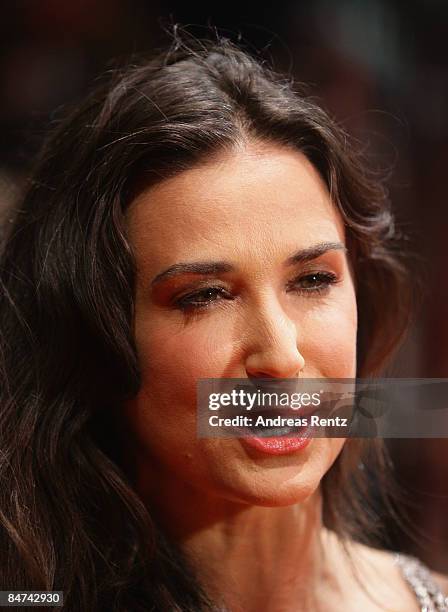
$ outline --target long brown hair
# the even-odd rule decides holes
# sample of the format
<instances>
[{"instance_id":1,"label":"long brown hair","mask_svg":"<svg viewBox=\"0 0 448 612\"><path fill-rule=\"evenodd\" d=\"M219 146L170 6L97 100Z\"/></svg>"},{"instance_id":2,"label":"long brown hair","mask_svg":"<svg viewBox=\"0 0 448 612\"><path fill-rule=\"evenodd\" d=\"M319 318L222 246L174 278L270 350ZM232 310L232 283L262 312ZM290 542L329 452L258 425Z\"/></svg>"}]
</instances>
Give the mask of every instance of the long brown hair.
<instances>
[{"instance_id":1,"label":"long brown hair","mask_svg":"<svg viewBox=\"0 0 448 612\"><path fill-rule=\"evenodd\" d=\"M132 331L135 266L124 223L125 208L138 189L194 166L210 153L232 148L243 139L253 138L280 143L303 152L320 172L345 223L358 303L358 377L377 373L403 334L408 318L406 275L397 250L397 239L386 189L370 174L345 133L313 102L289 81L227 40L185 42L177 35L172 45L151 59L106 73L89 95L57 124L46 141L28 187L3 245L0 269L1 296L0 511L0 583L6 589L64 590L66 611L194 611L215 609L177 547L165 537L132 487L120 463L116 433L109 414L137 392L141 380ZM365 470L358 469L363 446L367 446L379 478L387 467L380 443L350 440L322 482L326 523L342 537L355 537L375 527L365 508L369 491Z\"/></svg>"}]
</instances>

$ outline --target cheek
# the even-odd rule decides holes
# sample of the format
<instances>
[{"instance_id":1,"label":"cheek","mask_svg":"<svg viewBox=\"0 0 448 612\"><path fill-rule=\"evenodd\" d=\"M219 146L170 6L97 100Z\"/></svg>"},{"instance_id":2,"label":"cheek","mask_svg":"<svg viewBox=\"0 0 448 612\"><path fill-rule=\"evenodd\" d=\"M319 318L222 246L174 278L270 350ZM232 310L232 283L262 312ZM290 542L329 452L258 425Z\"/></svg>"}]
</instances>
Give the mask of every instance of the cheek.
<instances>
[{"instance_id":1,"label":"cheek","mask_svg":"<svg viewBox=\"0 0 448 612\"><path fill-rule=\"evenodd\" d=\"M141 388L136 398L126 405L126 418L138 443L138 449L150 461L144 465L148 473L155 468L154 481L158 480L159 470L163 468L189 482L213 487L215 482L225 482L228 477L228 464L239 464L242 452L235 444L215 439L198 440L196 428L196 404L197 378L218 378L232 348L231 325L219 325L212 316L209 322L204 319L187 325L173 324L155 315L146 319L140 318L136 330L136 341L142 378ZM231 473L236 478L235 470Z\"/></svg>"},{"instance_id":2,"label":"cheek","mask_svg":"<svg viewBox=\"0 0 448 612\"><path fill-rule=\"evenodd\" d=\"M343 448L347 441L345 438L327 438L323 440L327 445L328 451L328 455L324 471L325 474L331 467L341 452Z\"/></svg>"},{"instance_id":3,"label":"cheek","mask_svg":"<svg viewBox=\"0 0 448 612\"><path fill-rule=\"evenodd\" d=\"M304 375L331 378L352 378L356 376L356 354L357 316L356 301L353 294L349 291L337 304L329 303L318 310L309 312L302 322L303 328L303 340L301 348L306 363Z\"/></svg>"},{"instance_id":4,"label":"cheek","mask_svg":"<svg viewBox=\"0 0 448 612\"><path fill-rule=\"evenodd\" d=\"M142 381L140 392L130 408L128 416L133 421L138 436L150 441L150 446L157 452L156 447L160 442L161 448L166 440L170 440L170 448L179 447L193 451L197 445L196 420L197 380L203 378L218 378L226 375L224 371L232 350L233 340L229 320L226 326L221 318L218 325L215 316L187 323L169 322L164 316L150 316L139 318L136 330L136 341Z\"/></svg>"},{"instance_id":5,"label":"cheek","mask_svg":"<svg viewBox=\"0 0 448 612\"><path fill-rule=\"evenodd\" d=\"M210 317L208 321L195 321L182 325L171 325L160 319L155 318L150 322L142 322L136 332L136 340L143 379L147 379L154 383L162 380L176 384L189 384L195 387L197 378L210 378L222 376L224 368L231 354L234 341L231 331L221 318L218 325L215 317Z\"/></svg>"}]
</instances>

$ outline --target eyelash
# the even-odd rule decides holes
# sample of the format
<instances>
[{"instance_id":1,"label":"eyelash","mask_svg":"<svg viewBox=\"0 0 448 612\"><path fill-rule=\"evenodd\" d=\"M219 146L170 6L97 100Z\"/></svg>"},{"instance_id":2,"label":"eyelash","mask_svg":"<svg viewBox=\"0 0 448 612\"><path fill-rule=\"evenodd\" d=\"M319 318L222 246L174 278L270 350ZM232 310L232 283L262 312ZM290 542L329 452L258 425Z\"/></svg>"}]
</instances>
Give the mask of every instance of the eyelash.
<instances>
[{"instance_id":1,"label":"eyelash","mask_svg":"<svg viewBox=\"0 0 448 612\"><path fill-rule=\"evenodd\" d=\"M209 286L199 291L188 294L176 300L174 305L182 311L195 310L204 310L217 300L211 299L201 302L195 302L194 298L202 296L211 291L217 296L218 295L230 300L235 299L228 296L227 292L223 287L217 286ZM318 278L319 285L307 288L300 288L296 291L303 295L319 295L327 291L330 287L338 282L337 276L333 273L327 272L313 272L300 277L288 283L288 287L294 287L298 282L314 278Z\"/></svg>"}]
</instances>

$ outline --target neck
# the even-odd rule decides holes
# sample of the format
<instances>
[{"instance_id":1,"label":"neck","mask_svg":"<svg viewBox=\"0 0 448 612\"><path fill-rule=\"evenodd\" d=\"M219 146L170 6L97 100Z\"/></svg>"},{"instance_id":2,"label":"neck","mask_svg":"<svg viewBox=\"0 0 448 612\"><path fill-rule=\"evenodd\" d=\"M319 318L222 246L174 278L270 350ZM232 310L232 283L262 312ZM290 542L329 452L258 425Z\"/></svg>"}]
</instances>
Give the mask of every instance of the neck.
<instances>
[{"instance_id":1,"label":"neck","mask_svg":"<svg viewBox=\"0 0 448 612\"><path fill-rule=\"evenodd\" d=\"M184 550L205 589L215 601L220 602L233 612L254 612L261 609L293 611L300 610L328 610L328 601L340 596L338 585L330 568L335 561L335 542L322 525L321 498L319 489L305 501L299 504L281 507L263 507L232 502L213 496L205 498L204 493L177 482L175 487L170 487L154 496L145 495L161 526Z\"/></svg>"},{"instance_id":2,"label":"neck","mask_svg":"<svg viewBox=\"0 0 448 612\"><path fill-rule=\"evenodd\" d=\"M316 497L300 505L274 508L254 506L246 506L233 513L229 513L218 521L190 534L182 541L183 547L198 569L200 579L214 595L225 594L225 602L231 611L317 609L316 586L321 586L321 578L324 571L324 561L318 501Z\"/></svg>"}]
</instances>

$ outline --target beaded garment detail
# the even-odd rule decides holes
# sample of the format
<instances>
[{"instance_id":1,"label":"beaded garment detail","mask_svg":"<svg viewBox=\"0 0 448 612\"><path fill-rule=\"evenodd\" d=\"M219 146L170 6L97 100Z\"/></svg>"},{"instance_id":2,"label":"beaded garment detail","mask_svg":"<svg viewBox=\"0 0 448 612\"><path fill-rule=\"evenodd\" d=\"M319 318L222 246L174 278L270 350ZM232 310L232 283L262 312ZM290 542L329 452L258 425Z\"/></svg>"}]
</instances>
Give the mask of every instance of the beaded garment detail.
<instances>
[{"instance_id":1,"label":"beaded garment detail","mask_svg":"<svg viewBox=\"0 0 448 612\"><path fill-rule=\"evenodd\" d=\"M420 561L416 558L412 556L399 553L395 553L395 562L399 567L404 578L412 589L416 596L419 603L421 612L448 612L448 598L442 591L433 579L428 568Z\"/></svg>"}]
</instances>

